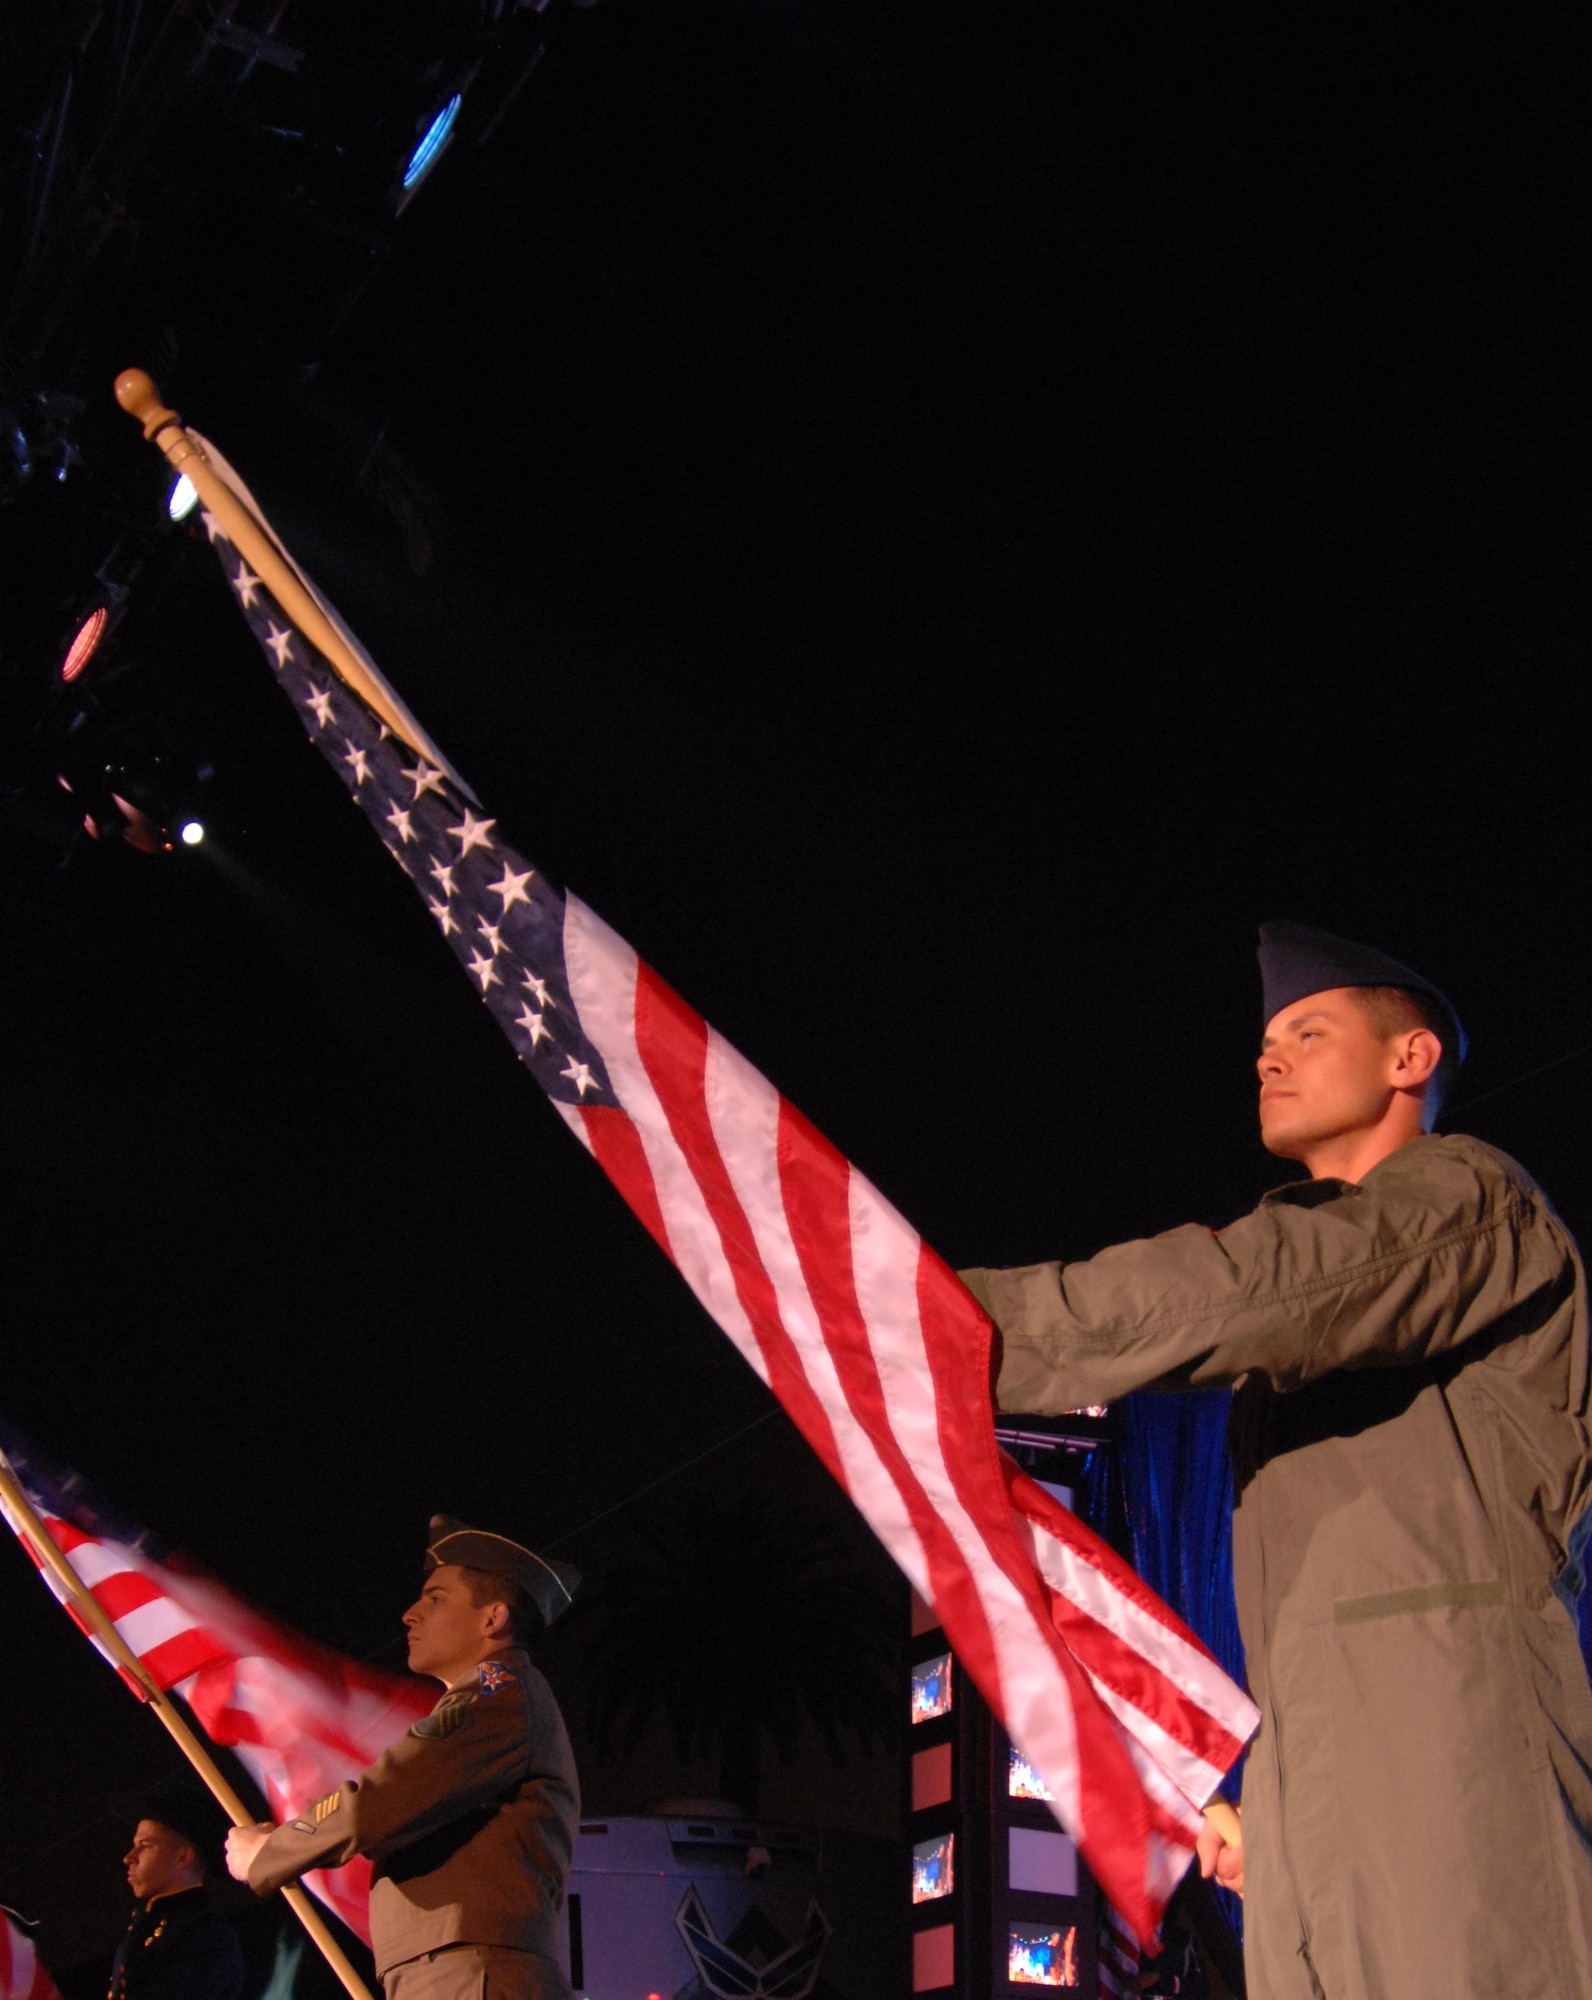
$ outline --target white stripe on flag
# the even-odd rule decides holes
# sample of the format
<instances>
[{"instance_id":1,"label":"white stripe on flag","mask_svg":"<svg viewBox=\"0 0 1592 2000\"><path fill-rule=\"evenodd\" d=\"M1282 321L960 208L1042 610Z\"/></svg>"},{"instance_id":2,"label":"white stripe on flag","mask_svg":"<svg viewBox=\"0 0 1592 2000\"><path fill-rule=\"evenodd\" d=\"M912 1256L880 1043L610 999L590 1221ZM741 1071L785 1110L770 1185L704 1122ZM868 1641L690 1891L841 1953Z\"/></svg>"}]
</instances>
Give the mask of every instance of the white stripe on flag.
<instances>
[{"instance_id":1,"label":"white stripe on flag","mask_svg":"<svg viewBox=\"0 0 1592 2000\"><path fill-rule=\"evenodd\" d=\"M1085 1825L1073 1711L1059 1670L1018 1590L994 1561L977 1526L969 1516L941 1450L933 1376L922 1331L916 1288L921 1239L860 1173L851 1170L848 1189L852 1250L858 1297L878 1370L890 1429L952 1537L972 1577L990 1629L1000 1681L996 1706L1014 1743L1045 1777L1058 1817L1076 1839Z\"/></svg>"},{"instance_id":2,"label":"white stripe on flag","mask_svg":"<svg viewBox=\"0 0 1592 2000\"><path fill-rule=\"evenodd\" d=\"M778 1151L781 1102L777 1090L713 1030L709 1032L705 1079L706 1104L716 1144L738 1202L752 1232L758 1256L774 1290L781 1319L809 1383L829 1419L849 1495L921 1595L927 1587L928 1561L900 1491L848 1400L818 1318L791 1234L780 1185Z\"/></svg>"},{"instance_id":3,"label":"white stripe on flag","mask_svg":"<svg viewBox=\"0 0 1592 2000\"><path fill-rule=\"evenodd\" d=\"M766 1384L768 1377L761 1351L738 1296L711 1214L642 1062L636 1040L635 1011L638 960L632 949L572 894L566 897L564 932L566 972L582 1029L601 1055L615 1091L630 1116L644 1150L663 1218L671 1256L692 1290Z\"/></svg>"},{"instance_id":4,"label":"white stripe on flag","mask_svg":"<svg viewBox=\"0 0 1592 2000\"><path fill-rule=\"evenodd\" d=\"M1051 1587L1147 1661L1159 1675L1241 1742L1251 1732L1255 1711L1252 1703L1202 1651L1127 1600L1100 1570L1016 1509L1020 1533L1026 1529L1033 1560ZM1190 1772L1189 1795L1203 1804L1223 1775L1190 1750L1177 1745L1178 1759ZM1135 1730L1142 1719L1146 1742L1169 1741L1158 1724L1119 1698L1118 1710L1126 1726Z\"/></svg>"},{"instance_id":5,"label":"white stripe on flag","mask_svg":"<svg viewBox=\"0 0 1592 2000\"><path fill-rule=\"evenodd\" d=\"M1203 1803L1214 1793L1224 1773L1187 1749L1132 1703L1114 1690L1089 1669L1085 1668L1098 1696L1156 1765L1172 1777L1188 1798Z\"/></svg>"},{"instance_id":6,"label":"white stripe on flag","mask_svg":"<svg viewBox=\"0 0 1592 2000\"><path fill-rule=\"evenodd\" d=\"M158 1644L197 1629L194 1621L178 1606L163 1597L157 1597L114 1620L118 1633L137 1656L143 1660Z\"/></svg>"}]
</instances>

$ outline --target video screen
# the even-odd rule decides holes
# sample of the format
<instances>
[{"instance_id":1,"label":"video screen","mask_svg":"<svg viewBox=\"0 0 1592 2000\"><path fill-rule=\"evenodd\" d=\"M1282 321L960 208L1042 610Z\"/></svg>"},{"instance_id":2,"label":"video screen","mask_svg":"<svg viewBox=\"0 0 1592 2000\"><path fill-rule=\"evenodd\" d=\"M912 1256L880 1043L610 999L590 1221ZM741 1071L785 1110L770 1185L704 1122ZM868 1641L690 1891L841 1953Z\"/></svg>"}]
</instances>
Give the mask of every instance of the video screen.
<instances>
[{"instance_id":1,"label":"video screen","mask_svg":"<svg viewBox=\"0 0 1592 2000\"><path fill-rule=\"evenodd\" d=\"M948 1652L922 1662L912 1669L911 1720L915 1724L947 1714L952 1708L952 1655Z\"/></svg>"},{"instance_id":2,"label":"video screen","mask_svg":"<svg viewBox=\"0 0 1592 2000\"><path fill-rule=\"evenodd\" d=\"M948 1833L914 1846L912 1900L916 1904L938 1899L951 1894L954 1887L954 1833Z\"/></svg>"},{"instance_id":3,"label":"video screen","mask_svg":"<svg viewBox=\"0 0 1592 2000\"><path fill-rule=\"evenodd\" d=\"M1079 1985L1076 1927L1060 1930L1028 1925L1010 1925L1008 1936L1008 1980L1011 1984L1060 1989L1075 1988Z\"/></svg>"},{"instance_id":4,"label":"video screen","mask_svg":"<svg viewBox=\"0 0 1592 2000\"><path fill-rule=\"evenodd\" d=\"M1010 1798L1048 1802L1052 1801L1052 1795L1037 1769L1013 1746L1009 1751L1008 1794Z\"/></svg>"}]
</instances>

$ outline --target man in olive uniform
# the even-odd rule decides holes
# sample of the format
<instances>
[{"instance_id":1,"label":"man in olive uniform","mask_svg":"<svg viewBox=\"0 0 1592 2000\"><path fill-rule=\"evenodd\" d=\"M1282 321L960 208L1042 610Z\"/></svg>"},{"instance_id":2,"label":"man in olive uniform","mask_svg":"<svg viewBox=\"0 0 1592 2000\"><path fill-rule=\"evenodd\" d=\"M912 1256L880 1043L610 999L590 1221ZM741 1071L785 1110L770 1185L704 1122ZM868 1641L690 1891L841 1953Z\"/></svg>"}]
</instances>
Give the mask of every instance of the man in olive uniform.
<instances>
[{"instance_id":1,"label":"man in olive uniform","mask_svg":"<svg viewBox=\"0 0 1592 2000\"><path fill-rule=\"evenodd\" d=\"M244 1964L236 1932L211 1903L204 1885L206 1831L202 1815L173 1800L152 1801L137 1822L124 1864L136 1904L127 1931L114 1952L108 2000L238 2000L244 1980Z\"/></svg>"},{"instance_id":2,"label":"man in olive uniform","mask_svg":"<svg viewBox=\"0 0 1592 2000\"><path fill-rule=\"evenodd\" d=\"M1432 1133L1438 1095L1464 1044L1454 1009L1428 981L1380 952L1299 925L1262 927L1261 1139L1308 1172L1225 1230L1186 1227L1076 1263L963 1273L999 1330L997 1403L1009 1412L1059 1412L1151 1387L1233 1386L1234 1573L1251 1689L1264 1717L1244 1771L1242 1848L1207 1831L1201 1865L1243 1891L1250 2000L1413 2000L1428 1994L1494 2000L1592 1992L1592 1700L1574 1621L1592 1491L1587 1294L1578 1252L1546 1198L1515 1163L1474 1139Z\"/></svg>"},{"instance_id":3,"label":"man in olive uniform","mask_svg":"<svg viewBox=\"0 0 1592 2000\"><path fill-rule=\"evenodd\" d=\"M568 1605L579 1578L569 1565L547 1561L517 1543L434 1516L421 1598L404 1614L411 1670L441 1680L446 1690L434 1710L365 1770L288 1825L236 1830L228 1837L228 1868L263 1896L315 1867L338 1866L361 1852L374 1860L369 1921L376 1966L390 2000L568 2000L571 1990L557 1961L557 1927L579 1815L578 1782L565 1727L551 1692L524 1649Z\"/></svg>"}]
</instances>

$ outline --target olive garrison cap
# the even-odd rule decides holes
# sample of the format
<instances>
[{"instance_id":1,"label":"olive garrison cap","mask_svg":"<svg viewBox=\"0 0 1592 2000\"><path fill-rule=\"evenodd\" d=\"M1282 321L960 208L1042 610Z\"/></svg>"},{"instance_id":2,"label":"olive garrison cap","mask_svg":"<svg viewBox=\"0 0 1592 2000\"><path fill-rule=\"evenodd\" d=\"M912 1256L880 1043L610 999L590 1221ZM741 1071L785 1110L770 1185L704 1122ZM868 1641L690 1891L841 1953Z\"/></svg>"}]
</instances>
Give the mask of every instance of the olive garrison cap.
<instances>
[{"instance_id":1,"label":"olive garrison cap","mask_svg":"<svg viewBox=\"0 0 1592 2000\"><path fill-rule=\"evenodd\" d=\"M1260 925L1258 954L1263 986L1262 1027L1269 1023L1279 1012L1311 994L1344 987L1392 986L1418 993L1435 1003L1443 1019L1452 1026L1455 1059L1464 1061L1468 1042L1453 1005L1437 987L1404 964L1377 949L1310 926L1284 920L1273 920Z\"/></svg>"},{"instance_id":2,"label":"olive garrison cap","mask_svg":"<svg viewBox=\"0 0 1592 2000\"><path fill-rule=\"evenodd\" d=\"M497 1534L470 1528L450 1517L438 1514L431 1517L425 1561L425 1573L444 1563L483 1570L505 1578L523 1592L539 1610L547 1626L569 1607L580 1581L580 1572L571 1565L543 1558L521 1545Z\"/></svg>"}]
</instances>

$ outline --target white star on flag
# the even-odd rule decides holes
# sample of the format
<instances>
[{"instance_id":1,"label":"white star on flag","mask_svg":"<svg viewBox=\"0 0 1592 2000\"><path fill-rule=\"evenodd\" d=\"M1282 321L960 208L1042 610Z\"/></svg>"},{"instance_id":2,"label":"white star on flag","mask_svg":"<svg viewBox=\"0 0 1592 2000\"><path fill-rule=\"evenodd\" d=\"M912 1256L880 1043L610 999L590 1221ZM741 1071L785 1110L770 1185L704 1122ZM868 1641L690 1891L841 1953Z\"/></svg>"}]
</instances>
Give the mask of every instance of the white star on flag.
<instances>
[{"instance_id":1,"label":"white star on flag","mask_svg":"<svg viewBox=\"0 0 1592 2000\"><path fill-rule=\"evenodd\" d=\"M443 784L442 772L421 759L414 768L403 767L402 775L412 783L415 802L431 790L441 793Z\"/></svg>"},{"instance_id":2,"label":"white star on flag","mask_svg":"<svg viewBox=\"0 0 1592 2000\"><path fill-rule=\"evenodd\" d=\"M452 865L433 860L430 865L430 872L446 896L452 896L455 892Z\"/></svg>"},{"instance_id":3,"label":"white star on flag","mask_svg":"<svg viewBox=\"0 0 1592 2000\"><path fill-rule=\"evenodd\" d=\"M291 631L281 631L272 620L268 628L267 646L274 656L276 665L279 671L284 664L286 656L293 643L293 635Z\"/></svg>"},{"instance_id":4,"label":"white star on flag","mask_svg":"<svg viewBox=\"0 0 1592 2000\"><path fill-rule=\"evenodd\" d=\"M534 996L540 1005L544 1007L558 1005L551 997L547 983L533 972L527 970L523 976L523 984Z\"/></svg>"},{"instance_id":5,"label":"white star on flag","mask_svg":"<svg viewBox=\"0 0 1592 2000\"><path fill-rule=\"evenodd\" d=\"M234 589L238 592L240 607L246 609L253 607L256 594L261 585L261 580L249 570L247 564L240 559L239 568L232 580Z\"/></svg>"},{"instance_id":6,"label":"white star on flag","mask_svg":"<svg viewBox=\"0 0 1592 2000\"><path fill-rule=\"evenodd\" d=\"M551 1038L550 1032L545 1028L542 1014L533 1011L527 1003L523 1003L517 1024L530 1036L533 1050L538 1047L541 1040Z\"/></svg>"},{"instance_id":7,"label":"white star on flag","mask_svg":"<svg viewBox=\"0 0 1592 2000\"><path fill-rule=\"evenodd\" d=\"M488 885L489 890L502 900L505 914L516 902L530 903L524 886L532 877L535 871L529 870L516 874L505 863L503 875L499 881Z\"/></svg>"},{"instance_id":8,"label":"white star on flag","mask_svg":"<svg viewBox=\"0 0 1592 2000\"><path fill-rule=\"evenodd\" d=\"M473 952L468 969L479 978L483 995L493 983L499 983L498 976L493 958L477 952Z\"/></svg>"},{"instance_id":9,"label":"white star on flag","mask_svg":"<svg viewBox=\"0 0 1592 2000\"><path fill-rule=\"evenodd\" d=\"M333 706L332 699L328 690L310 693L306 705L315 713L319 727L324 727L330 722Z\"/></svg>"},{"instance_id":10,"label":"white star on flag","mask_svg":"<svg viewBox=\"0 0 1592 2000\"><path fill-rule=\"evenodd\" d=\"M572 1058L570 1062L561 1073L564 1077L575 1084L582 1097L588 1089L596 1087L594 1076L589 1066Z\"/></svg>"},{"instance_id":11,"label":"white star on flag","mask_svg":"<svg viewBox=\"0 0 1592 2000\"><path fill-rule=\"evenodd\" d=\"M502 949L500 928L488 922L483 916L476 920L478 932L489 944L494 955Z\"/></svg>"},{"instance_id":12,"label":"white star on flag","mask_svg":"<svg viewBox=\"0 0 1592 2000\"><path fill-rule=\"evenodd\" d=\"M428 907L439 924L445 937L459 929L448 902L427 898Z\"/></svg>"},{"instance_id":13,"label":"white star on flag","mask_svg":"<svg viewBox=\"0 0 1592 2000\"><path fill-rule=\"evenodd\" d=\"M466 806L462 825L448 828L448 832L461 842L460 858L469 853L473 847L480 845L490 850L495 846L488 836L495 823L495 819L477 819Z\"/></svg>"},{"instance_id":14,"label":"white star on flag","mask_svg":"<svg viewBox=\"0 0 1592 2000\"><path fill-rule=\"evenodd\" d=\"M206 531L209 542L213 545L218 537L225 537L225 531L220 522L209 510L201 510L201 521Z\"/></svg>"},{"instance_id":15,"label":"white star on flag","mask_svg":"<svg viewBox=\"0 0 1592 2000\"><path fill-rule=\"evenodd\" d=\"M392 826L402 842L407 843L415 838L411 824L409 811L395 805L386 816L388 823Z\"/></svg>"},{"instance_id":16,"label":"white star on flag","mask_svg":"<svg viewBox=\"0 0 1592 2000\"><path fill-rule=\"evenodd\" d=\"M343 761L349 765L355 774L356 786L368 780L370 774L366 752L345 738L346 752Z\"/></svg>"}]
</instances>

